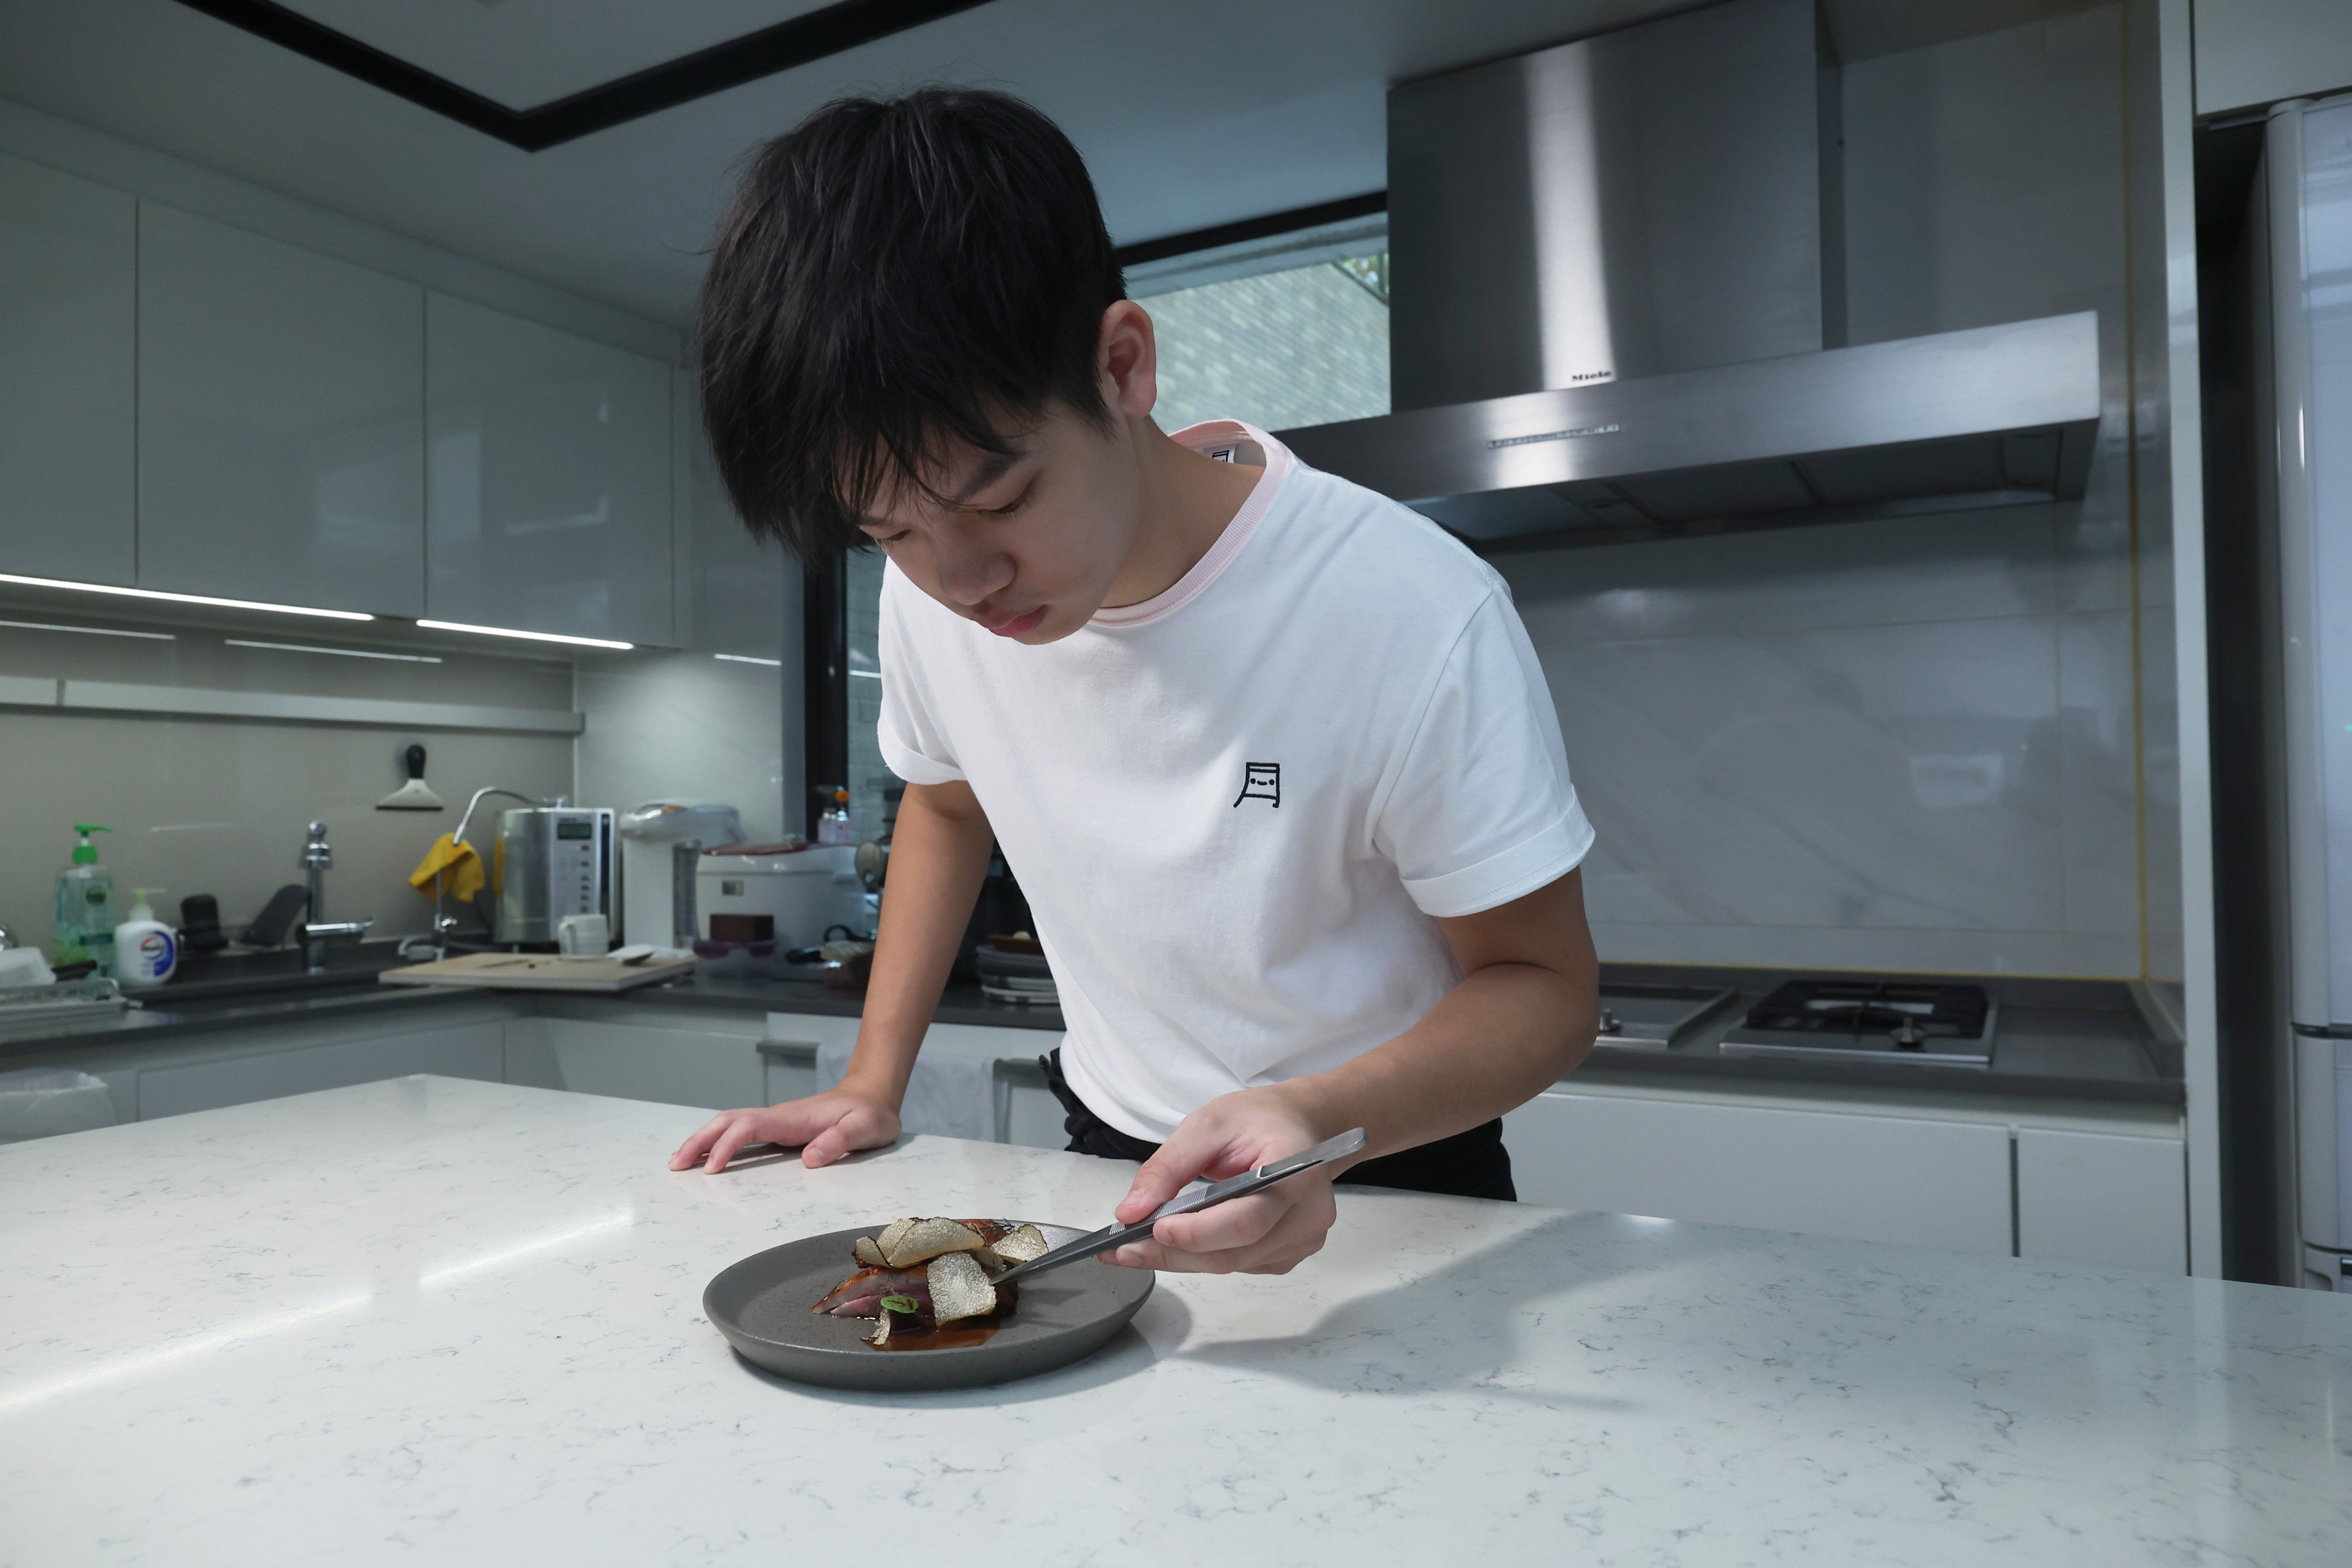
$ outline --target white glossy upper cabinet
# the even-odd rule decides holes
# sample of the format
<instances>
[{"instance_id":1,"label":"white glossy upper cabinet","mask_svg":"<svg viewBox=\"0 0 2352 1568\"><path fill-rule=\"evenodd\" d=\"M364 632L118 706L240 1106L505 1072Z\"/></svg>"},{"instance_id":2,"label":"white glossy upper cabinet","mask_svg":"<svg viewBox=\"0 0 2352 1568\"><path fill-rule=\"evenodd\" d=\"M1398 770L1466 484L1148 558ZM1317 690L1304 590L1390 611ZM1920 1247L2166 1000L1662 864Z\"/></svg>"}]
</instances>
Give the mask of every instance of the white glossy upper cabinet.
<instances>
[{"instance_id":1,"label":"white glossy upper cabinet","mask_svg":"<svg viewBox=\"0 0 2352 1568\"><path fill-rule=\"evenodd\" d=\"M673 642L671 368L664 363L435 292L427 308L428 607L436 619L661 646Z\"/></svg>"},{"instance_id":2,"label":"white glossy upper cabinet","mask_svg":"<svg viewBox=\"0 0 2352 1568\"><path fill-rule=\"evenodd\" d=\"M139 583L143 586L305 605L415 616L424 605L423 289L367 269L147 201L140 215Z\"/></svg>"},{"instance_id":3,"label":"white glossy upper cabinet","mask_svg":"<svg viewBox=\"0 0 2352 1568\"><path fill-rule=\"evenodd\" d=\"M130 585L134 571L134 433L136 202L132 195L13 159L0 156L0 573Z\"/></svg>"}]
</instances>

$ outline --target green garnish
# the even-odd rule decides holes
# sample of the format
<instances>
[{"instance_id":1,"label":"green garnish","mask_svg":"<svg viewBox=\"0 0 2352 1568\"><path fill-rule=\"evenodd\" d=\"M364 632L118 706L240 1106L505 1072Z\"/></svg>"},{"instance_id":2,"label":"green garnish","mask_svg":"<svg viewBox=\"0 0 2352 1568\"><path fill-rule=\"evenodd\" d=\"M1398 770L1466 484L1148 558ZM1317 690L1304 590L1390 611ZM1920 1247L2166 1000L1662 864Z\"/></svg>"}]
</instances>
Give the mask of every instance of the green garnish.
<instances>
[{"instance_id":1,"label":"green garnish","mask_svg":"<svg viewBox=\"0 0 2352 1568\"><path fill-rule=\"evenodd\" d=\"M890 1295L881 1298L879 1304L884 1310L903 1314L914 1314L918 1309L918 1304L914 1298L902 1295Z\"/></svg>"}]
</instances>

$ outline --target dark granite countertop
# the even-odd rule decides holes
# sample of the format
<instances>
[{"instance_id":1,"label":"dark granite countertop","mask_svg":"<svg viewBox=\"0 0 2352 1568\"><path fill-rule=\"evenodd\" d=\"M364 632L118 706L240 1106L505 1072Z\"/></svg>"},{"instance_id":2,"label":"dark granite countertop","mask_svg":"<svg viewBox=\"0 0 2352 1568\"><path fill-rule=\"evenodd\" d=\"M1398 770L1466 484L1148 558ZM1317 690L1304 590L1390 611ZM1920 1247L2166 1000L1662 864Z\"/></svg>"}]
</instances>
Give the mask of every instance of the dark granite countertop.
<instances>
[{"instance_id":1,"label":"dark granite countertop","mask_svg":"<svg viewBox=\"0 0 2352 1568\"><path fill-rule=\"evenodd\" d=\"M835 1016L857 1016L862 1013L865 993L836 990L813 979L712 980L695 977L623 994L619 999L680 1006L776 1012ZM979 985L950 982L933 1017L942 1023L1063 1031L1065 1025L1058 1007L999 1002L986 996Z\"/></svg>"},{"instance_id":2,"label":"dark granite countertop","mask_svg":"<svg viewBox=\"0 0 2352 1568\"><path fill-rule=\"evenodd\" d=\"M2003 1008L1990 1068L1930 1067L1884 1057L1852 1060L1725 1057L1717 1047L1750 1005L1790 975L1774 971L1612 964L1604 966L1603 993L1612 984L1679 984L1731 990L1736 999L1691 1026L1668 1050L1624 1049L1602 1042L1569 1082L1718 1081L1789 1087L1837 1086L1918 1094L2105 1101L2174 1107L2185 1103L2179 1045L2150 1028L2123 982L1953 977L1990 989ZM700 1008L729 1012L856 1016L865 998L808 979L715 980L694 977L613 995L383 985L373 982L374 968L355 962L352 973L236 994L163 988L125 1013L0 1031L0 1058L100 1045L142 1044L389 1009L414 1011L498 999L526 1003L556 996L571 1006ZM992 1001L975 985L950 984L935 1016L938 1022L1059 1032L1065 1026L1059 1009Z\"/></svg>"},{"instance_id":3,"label":"dark granite countertop","mask_svg":"<svg viewBox=\"0 0 2352 1568\"><path fill-rule=\"evenodd\" d=\"M396 1009L404 1012L489 1001L532 1003L546 997L599 1007L659 1006L705 1008L739 1014L776 1012L855 1017L862 1010L863 994L835 991L815 981L707 981L693 977L614 994L380 984L373 968L355 965L348 972L292 979L272 975L265 984L226 992L212 984L184 989L170 985L143 994L128 1009L85 1017L32 1022L0 1029L0 1060L88 1046L135 1045ZM994 1002L976 985L950 984L935 1016L940 1022L1061 1031L1059 1009Z\"/></svg>"}]
</instances>

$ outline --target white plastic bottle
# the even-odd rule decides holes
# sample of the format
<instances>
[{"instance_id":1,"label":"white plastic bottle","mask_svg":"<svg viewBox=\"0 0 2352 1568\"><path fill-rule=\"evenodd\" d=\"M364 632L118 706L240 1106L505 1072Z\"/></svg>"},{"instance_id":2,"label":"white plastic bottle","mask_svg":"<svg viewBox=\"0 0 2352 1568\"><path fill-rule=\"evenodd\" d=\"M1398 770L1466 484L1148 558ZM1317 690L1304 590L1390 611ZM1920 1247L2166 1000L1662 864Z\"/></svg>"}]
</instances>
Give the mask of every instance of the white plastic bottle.
<instances>
[{"instance_id":1,"label":"white plastic bottle","mask_svg":"<svg viewBox=\"0 0 2352 1568\"><path fill-rule=\"evenodd\" d=\"M833 795L833 805L821 815L817 826L817 844L821 846L846 846L856 843L855 830L849 809L850 793L845 788L836 788Z\"/></svg>"},{"instance_id":2,"label":"white plastic bottle","mask_svg":"<svg viewBox=\"0 0 2352 1568\"><path fill-rule=\"evenodd\" d=\"M113 946L117 982L127 991L159 986L175 972L179 954L179 938L174 929L156 919L150 902L151 896L161 894L162 889L136 889L129 919L113 929Z\"/></svg>"}]
</instances>

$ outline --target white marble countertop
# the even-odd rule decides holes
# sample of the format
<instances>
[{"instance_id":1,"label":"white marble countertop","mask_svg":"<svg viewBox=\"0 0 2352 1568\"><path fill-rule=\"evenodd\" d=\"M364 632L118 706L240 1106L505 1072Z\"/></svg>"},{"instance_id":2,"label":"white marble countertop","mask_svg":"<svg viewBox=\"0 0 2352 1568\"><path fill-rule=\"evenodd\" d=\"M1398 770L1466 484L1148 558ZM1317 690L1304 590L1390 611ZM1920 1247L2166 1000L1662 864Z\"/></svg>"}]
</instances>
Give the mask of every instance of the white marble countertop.
<instances>
[{"instance_id":1,"label":"white marble countertop","mask_svg":"<svg viewBox=\"0 0 2352 1568\"><path fill-rule=\"evenodd\" d=\"M1164 1278L1130 1335L1091 1362L1027 1384L945 1395L866 1396L796 1388L740 1363L698 1312L706 1279L738 1257L796 1236L912 1212L993 1212L1088 1225L1106 1213L1130 1168L1078 1156L927 1138L819 1173L777 1159L714 1179L662 1167L695 1113L648 1104L441 1079L409 1079L0 1148L0 1563L915 1563L922 1564L1559 1563L1602 1564L2343 1563L2352 1560L2352 1299L1460 1200L1349 1191L1328 1250L1288 1279Z\"/></svg>"}]
</instances>

